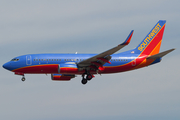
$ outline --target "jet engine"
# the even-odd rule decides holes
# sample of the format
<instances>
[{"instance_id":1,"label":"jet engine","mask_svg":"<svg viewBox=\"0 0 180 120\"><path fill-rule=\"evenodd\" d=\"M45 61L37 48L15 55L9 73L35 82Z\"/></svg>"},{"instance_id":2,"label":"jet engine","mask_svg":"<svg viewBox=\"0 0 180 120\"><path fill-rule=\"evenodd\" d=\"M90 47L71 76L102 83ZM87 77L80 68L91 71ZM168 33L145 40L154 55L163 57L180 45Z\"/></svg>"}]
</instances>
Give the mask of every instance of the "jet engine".
<instances>
[{"instance_id":1,"label":"jet engine","mask_svg":"<svg viewBox=\"0 0 180 120\"><path fill-rule=\"evenodd\" d=\"M56 74L51 74L51 79L57 81L68 81L75 77L75 75L70 75Z\"/></svg>"},{"instance_id":2,"label":"jet engine","mask_svg":"<svg viewBox=\"0 0 180 120\"><path fill-rule=\"evenodd\" d=\"M60 64L59 67L59 73L64 74L74 74L78 73L78 68L76 64L74 63L67 63L63 64Z\"/></svg>"}]
</instances>

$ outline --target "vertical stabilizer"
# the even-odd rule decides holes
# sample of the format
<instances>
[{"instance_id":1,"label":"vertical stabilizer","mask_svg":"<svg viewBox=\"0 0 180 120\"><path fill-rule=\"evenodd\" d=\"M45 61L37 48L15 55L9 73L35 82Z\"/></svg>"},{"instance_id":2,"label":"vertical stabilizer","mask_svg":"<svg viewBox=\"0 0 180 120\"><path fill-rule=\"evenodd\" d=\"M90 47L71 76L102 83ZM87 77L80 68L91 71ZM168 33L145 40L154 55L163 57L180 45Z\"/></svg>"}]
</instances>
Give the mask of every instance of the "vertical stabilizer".
<instances>
[{"instance_id":1,"label":"vertical stabilizer","mask_svg":"<svg viewBox=\"0 0 180 120\"><path fill-rule=\"evenodd\" d=\"M163 35L165 27L166 21L164 20L159 20L158 22L147 35L143 40L135 49L135 53L140 54L153 55L159 53L160 48Z\"/></svg>"}]
</instances>

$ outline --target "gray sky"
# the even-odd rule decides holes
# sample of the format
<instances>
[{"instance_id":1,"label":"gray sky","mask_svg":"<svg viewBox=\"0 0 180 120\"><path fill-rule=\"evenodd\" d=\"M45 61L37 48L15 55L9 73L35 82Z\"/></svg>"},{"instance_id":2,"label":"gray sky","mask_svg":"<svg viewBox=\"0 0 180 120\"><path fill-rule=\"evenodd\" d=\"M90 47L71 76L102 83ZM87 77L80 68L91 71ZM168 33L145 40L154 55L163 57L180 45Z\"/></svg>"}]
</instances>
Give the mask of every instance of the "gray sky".
<instances>
[{"instance_id":1,"label":"gray sky","mask_svg":"<svg viewBox=\"0 0 180 120\"><path fill-rule=\"evenodd\" d=\"M79 76L69 82L59 82L51 81L50 75L26 75L26 82L21 82L21 76L17 76L1 67L0 86L0 119L13 120L25 119L28 120L57 120L61 119L72 120L92 120L96 119L103 120L115 119L132 120L157 120L161 119L168 120L180 120L180 112L180 79L179 68L180 52L179 48L180 42L179 26L180 16L180 0L153 0L149 1L139 0L128 0L124 1L118 0L75 0L77 1L69 0L64 1L60 0L31 0L21 1L7 0L5 1L0 1L0 45L1 65L13 58L20 55L35 53L99 53L111 48L124 41L131 30L134 29L135 31L130 44L119 52L131 49L137 46L157 22L160 19L167 21L162 44L161 52L173 48L177 48L176 50L164 57L161 63L134 71L122 73L97 76L85 86L80 83L81 77Z\"/></svg>"}]
</instances>

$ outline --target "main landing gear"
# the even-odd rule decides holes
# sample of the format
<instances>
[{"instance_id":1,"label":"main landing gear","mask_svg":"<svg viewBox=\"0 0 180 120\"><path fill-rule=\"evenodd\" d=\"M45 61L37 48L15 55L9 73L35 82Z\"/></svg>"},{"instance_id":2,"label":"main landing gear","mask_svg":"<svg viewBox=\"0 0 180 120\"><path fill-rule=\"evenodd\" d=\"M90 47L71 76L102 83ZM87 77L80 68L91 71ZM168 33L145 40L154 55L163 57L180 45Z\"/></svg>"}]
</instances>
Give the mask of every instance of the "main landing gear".
<instances>
[{"instance_id":1,"label":"main landing gear","mask_svg":"<svg viewBox=\"0 0 180 120\"><path fill-rule=\"evenodd\" d=\"M93 77L89 72L88 74L84 73L82 76L82 80L81 83L85 85L85 84L93 78Z\"/></svg>"}]
</instances>

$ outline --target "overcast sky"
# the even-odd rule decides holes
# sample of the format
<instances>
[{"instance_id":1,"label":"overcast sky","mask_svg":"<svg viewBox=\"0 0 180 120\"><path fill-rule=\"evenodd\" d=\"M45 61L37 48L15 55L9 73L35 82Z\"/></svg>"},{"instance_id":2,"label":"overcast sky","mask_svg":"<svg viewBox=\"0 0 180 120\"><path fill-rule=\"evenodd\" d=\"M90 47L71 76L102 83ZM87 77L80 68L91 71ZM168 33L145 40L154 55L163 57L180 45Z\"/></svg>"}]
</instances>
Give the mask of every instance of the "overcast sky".
<instances>
[{"instance_id":1,"label":"overcast sky","mask_svg":"<svg viewBox=\"0 0 180 120\"><path fill-rule=\"evenodd\" d=\"M11 72L0 67L0 119L9 120L57 120L61 119L72 120L92 120L96 119L101 120L117 119L130 120L179 120L180 118L180 64L180 52L179 48L180 42L180 32L179 28L180 14L180 0L152 0L150 1L140 0L68 0L64 1L60 0L17 0L0 0L0 53L1 57L0 64L2 66L6 62L19 55L41 53L100 53L109 49L123 42L126 38L131 30L135 30L131 43L119 52L125 51L136 47L153 27L160 19L167 21L161 48L161 52L172 48L176 48L176 50L164 57L161 63L137 70L123 73L104 75L98 75L85 85L81 85L81 76L79 76L69 82L58 82L52 81L50 75L26 75L26 81L22 82L20 77Z\"/></svg>"}]
</instances>

